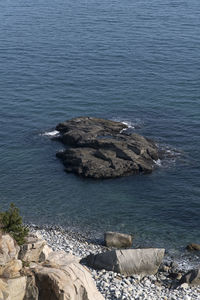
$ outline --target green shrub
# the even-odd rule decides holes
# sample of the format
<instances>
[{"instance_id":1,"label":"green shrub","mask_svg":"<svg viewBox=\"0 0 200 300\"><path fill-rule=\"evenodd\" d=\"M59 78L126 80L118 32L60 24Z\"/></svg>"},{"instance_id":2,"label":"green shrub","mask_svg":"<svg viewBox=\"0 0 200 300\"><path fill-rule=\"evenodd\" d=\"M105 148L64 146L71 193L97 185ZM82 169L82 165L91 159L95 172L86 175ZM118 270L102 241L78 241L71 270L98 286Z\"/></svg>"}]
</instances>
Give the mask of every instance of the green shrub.
<instances>
[{"instance_id":1,"label":"green shrub","mask_svg":"<svg viewBox=\"0 0 200 300\"><path fill-rule=\"evenodd\" d=\"M19 210L12 202L8 210L3 212L0 212L0 226L2 231L8 233L15 239L19 246L25 243L25 238L28 234L28 228L27 228L23 225L22 218L19 213Z\"/></svg>"}]
</instances>

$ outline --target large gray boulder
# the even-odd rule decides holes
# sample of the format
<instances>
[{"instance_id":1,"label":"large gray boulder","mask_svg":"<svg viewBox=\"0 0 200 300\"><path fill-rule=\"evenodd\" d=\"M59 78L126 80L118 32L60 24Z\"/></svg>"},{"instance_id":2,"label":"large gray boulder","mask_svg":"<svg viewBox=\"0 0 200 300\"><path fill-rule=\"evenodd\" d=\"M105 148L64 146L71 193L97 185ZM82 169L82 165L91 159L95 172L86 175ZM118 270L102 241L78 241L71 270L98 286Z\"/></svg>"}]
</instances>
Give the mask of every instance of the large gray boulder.
<instances>
[{"instance_id":1,"label":"large gray boulder","mask_svg":"<svg viewBox=\"0 0 200 300\"><path fill-rule=\"evenodd\" d=\"M80 117L58 124L56 128L60 133L59 139L66 145L66 150L57 153L57 156L62 160L67 172L73 172L84 177L101 178L109 178L141 173L151 173L155 165L155 161L159 158L158 148L154 142L135 133L128 134L126 133L127 125L119 122L89 117Z\"/></svg>"},{"instance_id":2,"label":"large gray boulder","mask_svg":"<svg viewBox=\"0 0 200 300\"><path fill-rule=\"evenodd\" d=\"M191 270L186 273L181 279L180 284L182 284L186 283L192 286L200 285L200 268L192 270Z\"/></svg>"},{"instance_id":3,"label":"large gray boulder","mask_svg":"<svg viewBox=\"0 0 200 300\"><path fill-rule=\"evenodd\" d=\"M156 274L164 256L165 250L163 249L151 248L146 249L137 249L117 250L109 251L102 253L94 255L92 254L81 260L81 262L92 268L97 269L104 269L110 271L112 271L123 274L128 276L136 274L143 276L149 275Z\"/></svg>"},{"instance_id":4,"label":"large gray boulder","mask_svg":"<svg viewBox=\"0 0 200 300\"><path fill-rule=\"evenodd\" d=\"M104 233L104 238L105 244L107 247L122 248L130 248L132 245L133 241L133 237L132 235L115 232L109 232L111 231Z\"/></svg>"}]
</instances>

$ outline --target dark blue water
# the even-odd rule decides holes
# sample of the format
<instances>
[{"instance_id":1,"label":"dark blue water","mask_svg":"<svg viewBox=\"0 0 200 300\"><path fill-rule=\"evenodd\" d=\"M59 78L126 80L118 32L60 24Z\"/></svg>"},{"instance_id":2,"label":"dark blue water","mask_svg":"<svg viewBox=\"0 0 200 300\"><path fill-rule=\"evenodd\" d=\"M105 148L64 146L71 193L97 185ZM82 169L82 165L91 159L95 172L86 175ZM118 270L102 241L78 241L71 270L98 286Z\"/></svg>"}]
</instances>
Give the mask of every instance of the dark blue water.
<instances>
[{"instance_id":1,"label":"dark blue water","mask_svg":"<svg viewBox=\"0 0 200 300\"><path fill-rule=\"evenodd\" d=\"M136 236L135 245L163 246L170 250L181 249L189 242L200 243L199 229L200 225L200 134L200 0L137 0L133 1L61 0L12 1L2 0L0 4L0 193L0 206L5 209L12 200L19 207L25 219L35 223L52 223L83 230L99 236L105 230L118 230L132 233ZM166 149L170 149L173 156L152 174L145 176L134 176L111 180L101 181L85 180L64 172L62 164L55 157L56 151L62 148L61 144L52 141L49 137L41 134L53 130L58 122L80 115L89 115L129 122L140 127L136 131L153 139Z\"/></svg>"}]
</instances>

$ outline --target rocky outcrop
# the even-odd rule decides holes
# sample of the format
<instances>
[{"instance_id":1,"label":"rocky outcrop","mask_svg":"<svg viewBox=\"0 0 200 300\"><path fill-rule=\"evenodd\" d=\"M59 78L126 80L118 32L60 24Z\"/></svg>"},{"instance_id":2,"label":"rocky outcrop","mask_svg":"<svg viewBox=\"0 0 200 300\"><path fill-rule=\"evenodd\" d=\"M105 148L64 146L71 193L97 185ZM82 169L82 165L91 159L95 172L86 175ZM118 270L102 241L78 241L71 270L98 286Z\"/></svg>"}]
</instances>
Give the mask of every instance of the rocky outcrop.
<instances>
[{"instance_id":1,"label":"rocky outcrop","mask_svg":"<svg viewBox=\"0 0 200 300\"><path fill-rule=\"evenodd\" d=\"M7 278L11 278L16 277L20 275L20 273L19 273L22 268L22 262L23 261L14 259L8 262L4 265L0 266L0 277Z\"/></svg>"},{"instance_id":2,"label":"rocky outcrop","mask_svg":"<svg viewBox=\"0 0 200 300\"><path fill-rule=\"evenodd\" d=\"M12 278L6 279L0 278L0 299L5 300L24 300L24 298L26 290L26 280L27 280L26 276L20 276L22 277Z\"/></svg>"},{"instance_id":3,"label":"rocky outcrop","mask_svg":"<svg viewBox=\"0 0 200 300\"><path fill-rule=\"evenodd\" d=\"M49 257L49 261L45 264L41 265L37 265L32 269L35 275L36 281L39 291L39 299L58 300L103 300L104 298L98 291L93 281L90 273L88 269L82 266L77 262L77 258L65 253L60 253L52 252Z\"/></svg>"},{"instance_id":4,"label":"rocky outcrop","mask_svg":"<svg viewBox=\"0 0 200 300\"><path fill-rule=\"evenodd\" d=\"M2 234L0 231L0 266L4 265L8 262L13 259L17 259L20 248L14 240L9 234Z\"/></svg>"},{"instance_id":5,"label":"rocky outcrop","mask_svg":"<svg viewBox=\"0 0 200 300\"><path fill-rule=\"evenodd\" d=\"M56 252L52 251L50 247L47 246L45 241L39 236L30 234L27 239L27 243L21 247L21 250L19 256L23 261L24 267L22 267L22 260L17 259L19 248L10 235L1 235L0 240L0 257L1 261L0 268L0 299L3 300L65 300L104 300L104 298L97 289L93 281L90 271L79 263L79 258L61 251ZM41 258L46 261L41 263Z\"/></svg>"},{"instance_id":6,"label":"rocky outcrop","mask_svg":"<svg viewBox=\"0 0 200 300\"><path fill-rule=\"evenodd\" d=\"M46 244L46 242L41 238L39 236L39 239L36 235L30 234L27 238L25 244L21 246L21 248L19 254L19 259L20 259L27 262L33 262L43 261L47 258L48 254L48 252L52 252Z\"/></svg>"},{"instance_id":7,"label":"rocky outcrop","mask_svg":"<svg viewBox=\"0 0 200 300\"><path fill-rule=\"evenodd\" d=\"M200 268L198 269L196 269L188 271L181 279L180 284L182 284L186 283L192 286L200 285Z\"/></svg>"},{"instance_id":8,"label":"rocky outcrop","mask_svg":"<svg viewBox=\"0 0 200 300\"><path fill-rule=\"evenodd\" d=\"M107 232L104 234L104 238L105 244L107 247L122 248L128 248L132 246L133 241L133 237L132 235L115 232Z\"/></svg>"},{"instance_id":9,"label":"rocky outcrop","mask_svg":"<svg viewBox=\"0 0 200 300\"><path fill-rule=\"evenodd\" d=\"M156 274L164 256L165 250L163 249L151 248L146 249L139 249L117 250L109 251L102 253L94 255L90 255L80 261L90 267L97 269L104 269L109 271L113 271L119 273L130 276L131 275L138 274L142 276Z\"/></svg>"},{"instance_id":10,"label":"rocky outcrop","mask_svg":"<svg viewBox=\"0 0 200 300\"><path fill-rule=\"evenodd\" d=\"M119 122L89 117L80 117L58 124L56 128L60 133L59 139L66 145L66 150L57 153L57 156L62 160L67 172L73 172L79 175L98 179L101 178L110 178L141 173L151 173L155 165L155 161L159 158L158 148L154 142L135 133L126 134L127 125Z\"/></svg>"}]
</instances>

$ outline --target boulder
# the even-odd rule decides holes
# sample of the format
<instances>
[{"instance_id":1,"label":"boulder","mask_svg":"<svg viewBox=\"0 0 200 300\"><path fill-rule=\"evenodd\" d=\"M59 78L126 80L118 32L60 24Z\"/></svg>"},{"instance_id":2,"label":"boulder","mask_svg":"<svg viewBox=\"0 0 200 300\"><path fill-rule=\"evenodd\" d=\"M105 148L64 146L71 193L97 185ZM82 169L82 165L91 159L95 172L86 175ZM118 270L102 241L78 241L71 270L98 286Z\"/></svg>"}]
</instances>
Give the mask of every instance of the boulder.
<instances>
[{"instance_id":1,"label":"boulder","mask_svg":"<svg viewBox=\"0 0 200 300\"><path fill-rule=\"evenodd\" d=\"M39 261L42 262L47 260L49 256L52 252L53 251L48 245L44 245L44 246L39 256Z\"/></svg>"},{"instance_id":2,"label":"boulder","mask_svg":"<svg viewBox=\"0 0 200 300\"><path fill-rule=\"evenodd\" d=\"M17 259L18 255L20 249L15 240L8 234L1 234L0 232L0 266L4 265L11 260L16 259Z\"/></svg>"},{"instance_id":3,"label":"boulder","mask_svg":"<svg viewBox=\"0 0 200 300\"><path fill-rule=\"evenodd\" d=\"M133 238L133 236L132 235L115 232L107 232L104 234L104 238L105 244L107 247L124 248L128 248L132 246Z\"/></svg>"},{"instance_id":4,"label":"boulder","mask_svg":"<svg viewBox=\"0 0 200 300\"><path fill-rule=\"evenodd\" d=\"M97 269L104 269L108 271L112 271L123 274L129 276L136 274L143 276L149 275L156 274L164 256L165 250L163 249L151 248L146 249L137 249L115 250L109 251L102 253L94 255L92 254L81 260L81 262L92 268Z\"/></svg>"},{"instance_id":5,"label":"boulder","mask_svg":"<svg viewBox=\"0 0 200 300\"><path fill-rule=\"evenodd\" d=\"M188 245L187 245L186 249L190 251L200 251L200 244L192 243Z\"/></svg>"},{"instance_id":6,"label":"boulder","mask_svg":"<svg viewBox=\"0 0 200 300\"><path fill-rule=\"evenodd\" d=\"M20 275L19 273L22 268L22 262L23 261L14 259L8 262L4 265L0 266L0 277L7 278L11 278L16 277Z\"/></svg>"},{"instance_id":7,"label":"boulder","mask_svg":"<svg viewBox=\"0 0 200 300\"><path fill-rule=\"evenodd\" d=\"M32 234L30 234L27 238L25 244L21 246L20 252L19 255L19 259L20 259L27 262L31 262L32 261L37 262L41 261L41 259L44 259L45 255L43 251L44 248L46 244L46 241L42 239L39 239L36 235ZM40 257L41 255L41 258Z\"/></svg>"},{"instance_id":8,"label":"boulder","mask_svg":"<svg viewBox=\"0 0 200 300\"><path fill-rule=\"evenodd\" d=\"M80 117L58 124L56 128L60 133L59 140L66 145L66 150L57 153L57 157L62 160L67 172L73 172L79 175L98 179L103 178L111 178L140 173L151 173L155 165L155 161L159 159L160 156L158 148L154 142L146 138L135 133L128 133L124 130L128 128L124 123L90 117Z\"/></svg>"},{"instance_id":9,"label":"boulder","mask_svg":"<svg viewBox=\"0 0 200 300\"><path fill-rule=\"evenodd\" d=\"M26 280L27 280L26 276L21 276L23 277L19 277L10 279L0 279L0 299L3 300L24 300L25 293L26 289Z\"/></svg>"},{"instance_id":10,"label":"boulder","mask_svg":"<svg viewBox=\"0 0 200 300\"><path fill-rule=\"evenodd\" d=\"M52 253L49 263L45 263L38 265L34 266L32 270L34 272L37 286L39 290L39 300L47 299L51 300L103 300L104 298L98 291L94 283L90 273L88 269L80 265L72 255L62 255L60 261L57 255Z\"/></svg>"},{"instance_id":11,"label":"boulder","mask_svg":"<svg viewBox=\"0 0 200 300\"><path fill-rule=\"evenodd\" d=\"M198 269L196 269L188 271L185 275L183 275L180 281L180 284L186 283L192 286L200 285L200 268Z\"/></svg>"}]
</instances>

